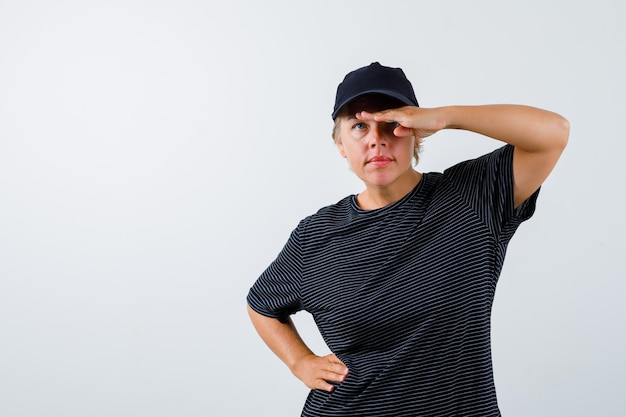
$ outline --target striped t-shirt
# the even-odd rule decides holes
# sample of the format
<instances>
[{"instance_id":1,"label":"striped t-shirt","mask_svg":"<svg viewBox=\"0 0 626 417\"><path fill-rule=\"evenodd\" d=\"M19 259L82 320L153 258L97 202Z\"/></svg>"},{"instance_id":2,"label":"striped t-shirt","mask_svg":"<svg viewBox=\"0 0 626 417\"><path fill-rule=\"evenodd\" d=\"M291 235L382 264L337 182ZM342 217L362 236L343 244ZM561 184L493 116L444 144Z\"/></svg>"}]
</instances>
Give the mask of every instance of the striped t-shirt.
<instances>
[{"instance_id":1,"label":"striped t-shirt","mask_svg":"<svg viewBox=\"0 0 626 417\"><path fill-rule=\"evenodd\" d=\"M350 370L345 382L336 384L334 392L311 390L304 406L302 416L394 416L476 416L500 416L493 379L490 342L490 317L493 298L508 243L519 224L533 214L538 191L519 207L514 208L512 162L513 146L507 145L482 157L461 163L440 173L425 173L417 186L400 201L379 209L366 211L359 208L354 196L349 196L301 221L278 256L255 282L247 298L249 305L260 314L280 320L303 309L311 313L328 347Z\"/></svg>"}]
</instances>

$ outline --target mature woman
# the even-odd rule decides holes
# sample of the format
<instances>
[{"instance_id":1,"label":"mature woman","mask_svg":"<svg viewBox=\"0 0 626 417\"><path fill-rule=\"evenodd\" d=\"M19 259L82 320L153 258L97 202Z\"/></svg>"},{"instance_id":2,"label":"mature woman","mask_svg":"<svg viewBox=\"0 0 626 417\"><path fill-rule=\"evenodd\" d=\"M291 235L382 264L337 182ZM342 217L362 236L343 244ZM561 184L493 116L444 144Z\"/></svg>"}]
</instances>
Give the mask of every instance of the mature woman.
<instances>
[{"instance_id":1,"label":"mature woman","mask_svg":"<svg viewBox=\"0 0 626 417\"><path fill-rule=\"evenodd\" d=\"M569 123L561 116L541 109L515 105L459 106L420 108L411 85L401 69L372 64L349 73L338 87L334 111L333 137L341 155L364 184L365 189L303 219L293 231L282 251L252 286L247 299L252 323L267 345L311 391L304 406L302 416L499 416L493 379L490 344L490 316L494 293L508 244L519 224L532 216L540 187L555 165L568 141ZM421 173L413 168L422 139L443 129L464 129L507 143L483 157L459 163L441 173ZM332 354L321 357L314 354L300 337L289 316L303 309L311 313Z\"/></svg>"}]
</instances>

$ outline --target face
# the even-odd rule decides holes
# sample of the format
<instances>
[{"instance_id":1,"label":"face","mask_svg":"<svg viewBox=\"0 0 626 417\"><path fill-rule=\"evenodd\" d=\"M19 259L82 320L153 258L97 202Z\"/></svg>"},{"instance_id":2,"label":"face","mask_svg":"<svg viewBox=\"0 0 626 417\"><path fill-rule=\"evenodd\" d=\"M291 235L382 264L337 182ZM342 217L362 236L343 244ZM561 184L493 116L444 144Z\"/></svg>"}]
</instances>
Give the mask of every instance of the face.
<instances>
[{"instance_id":1,"label":"face","mask_svg":"<svg viewBox=\"0 0 626 417\"><path fill-rule=\"evenodd\" d=\"M414 149L419 145L413 136L398 137L394 135L394 130L397 124L393 123L358 120L354 114L361 111L378 111L389 107L381 107L379 103L363 102L352 105L338 116L340 124L337 141L337 145L342 156L346 158L353 172L364 182L367 187L385 188L393 186L415 177L412 162Z\"/></svg>"}]
</instances>

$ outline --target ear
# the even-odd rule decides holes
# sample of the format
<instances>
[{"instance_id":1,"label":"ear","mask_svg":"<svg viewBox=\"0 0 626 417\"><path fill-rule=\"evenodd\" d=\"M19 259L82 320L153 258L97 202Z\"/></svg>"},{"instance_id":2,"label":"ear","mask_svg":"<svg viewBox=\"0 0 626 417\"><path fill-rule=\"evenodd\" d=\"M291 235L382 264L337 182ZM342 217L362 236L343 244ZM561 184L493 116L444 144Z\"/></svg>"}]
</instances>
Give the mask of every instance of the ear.
<instances>
[{"instance_id":1,"label":"ear","mask_svg":"<svg viewBox=\"0 0 626 417\"><path fill-rule=\"evenodd\" d=\"M338 147L339 152L342 157L347 159L347 155L344 148L343 144L340 141L336 143L337 149Z\"/></svg>"}]
</instances>

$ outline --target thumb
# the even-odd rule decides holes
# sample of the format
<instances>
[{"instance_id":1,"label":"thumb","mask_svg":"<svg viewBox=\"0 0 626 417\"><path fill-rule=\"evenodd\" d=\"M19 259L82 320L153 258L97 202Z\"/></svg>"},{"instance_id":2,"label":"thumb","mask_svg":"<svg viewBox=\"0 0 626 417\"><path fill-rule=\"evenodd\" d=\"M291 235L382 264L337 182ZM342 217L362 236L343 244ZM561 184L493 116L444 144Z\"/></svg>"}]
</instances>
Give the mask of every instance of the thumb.
<instances>
[{"instance_id":1,"label":"thumb","mask_svg":"<svg viewBox=\"0 0 626 417\"><path fill-rule=\"evenodd\" d=\"M397 137L402 137L412 135L415 133L413 129L408 128L400 124L394 129L393 134Z\"/></svg>"}]
</instances>

